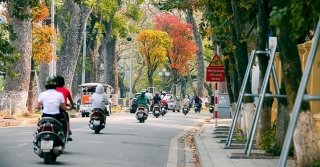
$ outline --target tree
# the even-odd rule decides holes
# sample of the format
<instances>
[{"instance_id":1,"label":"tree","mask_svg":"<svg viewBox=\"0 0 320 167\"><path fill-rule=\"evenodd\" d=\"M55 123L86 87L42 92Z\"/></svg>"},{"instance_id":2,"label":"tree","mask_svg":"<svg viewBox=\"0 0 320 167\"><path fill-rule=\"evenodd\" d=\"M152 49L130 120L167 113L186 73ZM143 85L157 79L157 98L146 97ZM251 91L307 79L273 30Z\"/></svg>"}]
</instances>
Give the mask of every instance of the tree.
<instances>
[{"instance_id":1,"label":"tree","mask_svg":"<svg viewBox=\"0 0 320 167\"><path fill-rule=\"evenodd\" d=\"M14 109L11 114L23 114L28 112L26 106L29 88L30 75L31 69L30 67L31 63L32 47L31 20L30 16L31 12L30 7L36 6L38 2L28 1L27 2L18 0L10 0L8 3L9 23L12 25L14 33L16 34L16 39L9 41L16 48L20 55L18 62L11 64L13 73L18 75L15 77L5 77L5 84L0 99L0 107L2 111L7 111L11 108ZM12 106L9 106L9 101L12 101Z\"/></svg>"},{"instance_id":2,"label":"tree","mask_svg":"<svg viewBox=\"0 0 320 167\"><path fill-rule=\"evenodd\" d=\"M186 74L188 67L188 61L195 59L195 54L198 49L192 37L192 26L193 25L181 22L178 17L170 14L158 14L154 19L156 29L167 32L172 40L173 42L173 46L169 52L168 56L169 66L173 75L173 83L177 83L178 79L180 78L182 74Z\"/></svg>"},{"instance_id":3,"label":"tree","mask_svg":"<svg viewBox=\"0 0 320 167\"><path fill-rule=\"evenodd\" d=\"M41 22L45 20L48 16L49 15L49 11L47 7L43 4L41 3L39 6L32 8L32 51L31 70L34 71L30 73L30 79L28 97L28 110L31 115L33 114L34 104L34 84L36 68L36 64L43 63L48 64L50 63L52 59L57 59L57 55L53 55L53 48L50 42L54 42L54 38L55 33L50 26L46 25L42 25Z\"/></svg>"},{"instance_id":4,"label":"tree","mask_svg":"<svg viewBox=\"0 0 320 167\"><path fill-rule=\"evenodd\" d=\"M273 10L271 13L271 24L276 26L276 30L282 69L283 78L289 111L292 112L302 75L300 58L298 53L297 44L298 39L305 39L306 35L312 26L315 25L315 21L319 19L320 13L318 9L320 2L316 0L304 1L298 3L292 0L286 0L280 1L272 0L271 3ZM297 166L305 167L312 166L320 157L320 150L318 144L317 145L318 139L313 124L313 119L310 110L309 102L303 101L301 107L297 122L293 136L293 141Z\"/></svg>"},{"instance_id":5,"label":"tree","mask_svg":"<svg viewBox=\"0 0 320 167\"><path fill-rule=\"evenodd\" d=\"M65 0L63 6L60 7L64 16L69 16L69 20L65 18L57 18L60 20L58 21L59 31L61 33L64 40L59 54L59 58L57 62L57 67L64 67L62 68L57 68L57 75L62 75L65 79L66 86L71 87L78 58L80 52L81 44L83 37L83 33L86 29L86 23L90 14L92 10L91 7L86 6L81 4L79 5L74 2L74 0ZM60 19L65 19L61 21Z\"/></svg>"},{"instance_id":6,"label":"tree","mask_svg":"<svg viewBox=\"0 0 320 167\"><path fill-rule=\"evenodd\" d=\"M167 52L172 46L172 41L167 33L165 32L160 31L156 30L145 30L141 32L140 32L136 38L137 41L140 42L141 46L139 48L140 53L143 55L144 62L146 63L147 67L147 75L149 83L149 86L152 87L153 85L153 75L156 69L159 67L163 66L163 64L167 59Z\"/></svg>"}]
</instances>

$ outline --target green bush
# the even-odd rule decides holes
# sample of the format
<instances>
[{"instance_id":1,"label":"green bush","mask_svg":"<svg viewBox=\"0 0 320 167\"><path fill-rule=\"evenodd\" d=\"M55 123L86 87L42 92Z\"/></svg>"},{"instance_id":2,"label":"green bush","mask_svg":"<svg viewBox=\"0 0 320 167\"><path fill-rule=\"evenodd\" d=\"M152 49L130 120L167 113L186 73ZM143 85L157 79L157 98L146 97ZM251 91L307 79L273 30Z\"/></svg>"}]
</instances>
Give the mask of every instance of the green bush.
<instances>
[{"instance_id":1,"label":"green bush","mask_svg":"<svg viewBox=\"0 0 320 167\"><path fill-rule=\"evenodd\" d=\"M278 149L276 145L276 140L277 142L276 135L276 121L274 121L272 126L270 130L265 133L262 137L261 145L260 145L259 149L265 150L267 152L265 153L272 154L274 156L279 156L281 154L281 150Z\"/></svg>"}]
</instances>

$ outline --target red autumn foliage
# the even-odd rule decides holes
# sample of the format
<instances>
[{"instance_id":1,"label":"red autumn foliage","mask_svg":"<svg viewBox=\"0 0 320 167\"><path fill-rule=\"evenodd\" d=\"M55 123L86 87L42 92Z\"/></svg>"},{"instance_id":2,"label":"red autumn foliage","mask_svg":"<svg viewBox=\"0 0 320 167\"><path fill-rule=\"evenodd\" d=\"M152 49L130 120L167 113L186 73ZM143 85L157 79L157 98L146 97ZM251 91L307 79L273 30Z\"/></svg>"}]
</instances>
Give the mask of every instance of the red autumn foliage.
<instances>
[{"instance_id":1,"label":"red autumn foliage","mask_svg":"<svg viewBox=\"0 0 320 167\"><path fill-rule=\"evenodd\" d=\"M179 18L173 15L169 14L160 14L155 16L154 20L153 20L155 24L155 29L167 32L173 41L173 46L171 50L169 51L168 58L170 65L170 67L174 75L178 75L185 74L187 69L189 59L190 60L196 59L195 58L195 54L198 49L195 42L192 37L192 25L180 21Z\"/></svg>"}]
</instances>

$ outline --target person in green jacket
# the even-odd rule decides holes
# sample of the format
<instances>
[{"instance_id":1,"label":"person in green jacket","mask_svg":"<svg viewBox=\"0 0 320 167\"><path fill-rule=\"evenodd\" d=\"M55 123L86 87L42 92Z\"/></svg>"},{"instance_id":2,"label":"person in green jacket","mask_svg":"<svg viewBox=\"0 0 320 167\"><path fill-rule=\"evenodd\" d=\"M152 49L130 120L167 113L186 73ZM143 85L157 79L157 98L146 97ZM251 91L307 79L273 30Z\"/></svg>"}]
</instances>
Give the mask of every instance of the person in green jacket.
<instances>
[{"instance_id":1,"label":"person in green jacket","mask_svg":"<svg viewBox=\"0 0 320 167\"><path fill-rule=\"evenodd\" d=\"M146 108L147 110L149 114L149 109L150 101L149 97L144 94L146 94L146 90L144 89L141 90L141 96L140 94L137 98L137 103L138 107L140 105L146 106L144 107Z\"/></svg>"}]
</instances>

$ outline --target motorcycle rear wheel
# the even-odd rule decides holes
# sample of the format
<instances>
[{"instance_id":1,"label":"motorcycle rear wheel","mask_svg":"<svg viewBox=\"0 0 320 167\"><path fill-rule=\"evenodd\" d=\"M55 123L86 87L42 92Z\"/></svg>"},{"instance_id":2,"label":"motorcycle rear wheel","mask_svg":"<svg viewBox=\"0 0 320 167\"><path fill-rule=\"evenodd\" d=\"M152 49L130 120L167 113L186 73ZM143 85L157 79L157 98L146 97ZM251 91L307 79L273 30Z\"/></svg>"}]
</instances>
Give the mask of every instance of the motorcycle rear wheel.
<instances>
[{"instance_id":1,"label":"motorcycle rear wheel","mask_svg":"<svg viewBox=\"0 0 320 167\"><path fill-rule=\"evenodd\" d=\"M100 133L100 129L96 129L94 130L95 134L99 134Z\"/></svg>"},{"instance_id":2,"label":"motorcycle rear wheel","mask_svg":"<svg viewBox=\"0 0 320 167\"><path fill-rule=\"evenodd\" d=\"M55 162L57 157L50 152L46 153L44 153L43 157L45 165L46 164L52 164L50 163Z\"/></svg>"}]
</instances>

